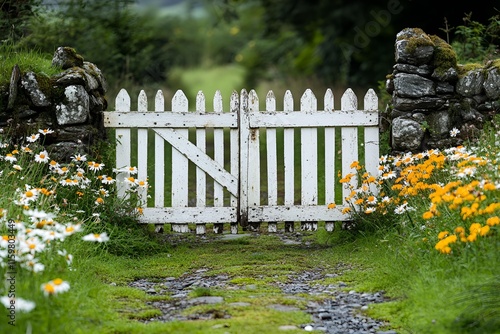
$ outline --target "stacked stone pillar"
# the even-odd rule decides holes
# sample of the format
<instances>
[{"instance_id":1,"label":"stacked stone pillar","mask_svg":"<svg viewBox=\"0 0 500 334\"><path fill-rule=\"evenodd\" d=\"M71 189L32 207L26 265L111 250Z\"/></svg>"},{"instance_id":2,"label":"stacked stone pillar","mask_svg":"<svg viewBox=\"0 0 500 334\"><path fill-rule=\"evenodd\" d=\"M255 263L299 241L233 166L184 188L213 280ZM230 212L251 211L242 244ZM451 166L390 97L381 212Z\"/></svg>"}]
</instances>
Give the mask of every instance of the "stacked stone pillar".
<instances>
[{"instance_id":1,"label":"stacked stone pillar","mask_svg":"<svg viewBox=\"0 0 500 334\"><path fill-rule=\"evenodd\" d=\"M419 28L407 28L398 33L395 44L395 63L393 70L386 83L387 90L392 96L390 117L391 121L391 147L394 152L418 152L433 148L445 148L461 144L466 140L476 138L485 123L500 109L500 60L492 61L482 65L458 65L456 55L450 45L437 36L429 36ZM450 135L450 131L455 128L460 131L458 136Z\"/></svg>"}]
</instances>

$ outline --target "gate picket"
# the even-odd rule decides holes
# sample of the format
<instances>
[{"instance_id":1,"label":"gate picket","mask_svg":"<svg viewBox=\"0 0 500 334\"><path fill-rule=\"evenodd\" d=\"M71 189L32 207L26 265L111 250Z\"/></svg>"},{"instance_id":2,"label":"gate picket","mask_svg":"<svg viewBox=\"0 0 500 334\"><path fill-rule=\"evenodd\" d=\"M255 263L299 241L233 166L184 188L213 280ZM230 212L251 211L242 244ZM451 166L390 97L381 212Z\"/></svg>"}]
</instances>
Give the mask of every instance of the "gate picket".
<instances>
[{"instance_id":1,"label":"gate picket","mask_svg":"<svg viewBox=\"0 0 500 334\"><path fill-rule=\"evenodd\" d=\"M188 207L188 159L179 152L177 148L172 147L172 207ZM188 112L188 102L186 96L182 91L178 90L175 94L172 100L172 113ZM188 224L182 223L180 224L172 224L172 230L175 232L189 232ZM176 131L178 135L183 137L188 138L188 129L177 129Z\"/></svg>"},{"instance_id":2,"label":"gate picket","mask_svg":"<svg viewBox=\"0 0 500 334\"><path fill-rule=\"evenodd\" d=\"M165 206L164 199L165 193L164 189L165 179L165 169L164 146L164 140L159 134L155 133L154 136L155 152L154 167L155 181L154 208L161 208ZM155 97L155 106L154 108L156 113L163 113L165 109L164 102L164 96L162 91L158 90ZM163 224L156 224L155 229L156 233L164 230Z\"/></svg>"},{"instance_id":3,"label":"gate picket","mask_svg":"<svg viewBox=\"0 0 500 334\"><path fill-rule=\"evenodd\" d=\"M295 203L295 180L294 176L295 171L294 167L295 163L294 150L294 128L284 128L284 179L285 187L284 204L288 206L293 206ZM287 90L284 97L284 113L290 113L294 111L294 106L293 97L291 91ZM288 232L294 232L294 221L285 221L285 230Z\"/></svg>"},{"instance_id":4,"label":"gate picket","mask_svg":"<svg viewBox=\"0 0 500 334\"><path fill-rule=\"evenodd\" d=\"M277 158L276 145L277 141L276 132L276 128L267 128L266 131L267 165L267 182L268 204L270 206L276 206L278 203L277 168ZM271 113L276 111L276 102L274 94L272 91L269 91L266 98L266 112L271 112ZM268 222L268 232L277 232L277 222Z\"/></svg>"},{"instance_id":5,"label":"gate picket","mask_svg":"<svg viewBox=\"0 0 500 334\"><path fill-rule=\"evenodd\" d=\"M137 178L140 180L147 180L147 160L148 154L147 150L138 150L137 171ZM148 147L148 128L139 128L137 131L137 147ZM144 90L141 90L139 95L138 102L138 112L148 113L148 103L146 94ZM143 187L138 189L138 194L140 201L140 206L142 207L146 206L147 200L147 188Z\"/></svg>"},{"instance_id":6,"label":"gate picket","mask_svg":"<svg viewBox=\"0 0 500 334\"><path fill-rule=\"evenodd\" d=\"M206 207L206 175L204 171L197 164L196 169L196 207ZM196 145L202 152L206 153L206 130L203 128L196 128ZM196 111L201 114L205 114L205 97L202 91L199 91L196 98ZM206 224L196 224L196 234L206 234Z\"/></svg>"},{"instance_id":7,"label":"gate picket","mask_svg":"<svg viewBox=\"0 0 500 334\"><path fill-rule=\"evenodd\" d=\"M357 182L357 170L350 165L355 161L358 161L358 133L357 127L349 126L341 128L341 134L342 138L341 140L342 162L342 176L351 175L350 181L343 184L343 194L342 198L344 207L350 205L347 200L352 190L356 188ZM341 99L341 109L344 111L352 111L357 110L357 99L353 91L349 88L343 95Z\"/></svg>"},{"instance_id":8,"label":"gate picket","mask_svg":"<svg viewBox=\"0 0 500 334\"><path fill-rule=\"evenodd\" d=\"M240 164L239 157L239 132L238 128L229 128L230 136L230 174L234 176L238 181L239 177L239 168ZM230 112L236 115L239 113L239 97L237 92L233 91L230 98ZM238 205L238 193L231 193L230 198L230 206L236 208ZM238 224L237 220L232 220L234 221L230 221L230 230L232 234L238 234Z\"/></svg>"},{"instance_id":9,"label":"gate picket","mask_svg":"<svg viewBox=\"0 0 500 334\"><path fill-rule=\"evenodd\" d=\"M116 142L116 166L117 170L122 170L126 167L130 166L131 148L131 130L128 128L117 128L115 132ZM131 109L131 101L129 95L125 89L121 89L116 98L115 103L116 112L129 113ZM129 175L124 171L116 173L117 191L118 196L122 198L126 197L126 193L127 185L124 179Z\"/></svg>"},{"instance_id":10,"label":"gate picket","mask_svg":"<svg viewBox=\"0 0 500 334\"><path fill-rule=\"evenodd\" d=\"M328 185L329 184L334 185L335 183L335 139L335 127L327 127L324 131L324 144L325 166L325 184ZM334 97L333 93L331 89L327 89L324 98L324 112L334 112ZM335 187L329 187L325 186L325 204L335 203ZM334 229L334 221L327 221L325 224L325 228L328 232L332 232Z\"/></svg>"},{"instance_id":11,"label":"gate picket","mask_svg":"<svg viewBox=\"0 0 500 334\"><path fill-rule=\"evenodd\" d=\"M248 143L248 159L245 163L249 165L248 174L248 206L252 207L260 205L260 162L260 128L250 128ZM248 96L248 113L259 112L259 99L255 91L256 90L251 90ZM260 229L260 222L249 222L249 229L257 231Z\"/></svg>"}]
</instances>

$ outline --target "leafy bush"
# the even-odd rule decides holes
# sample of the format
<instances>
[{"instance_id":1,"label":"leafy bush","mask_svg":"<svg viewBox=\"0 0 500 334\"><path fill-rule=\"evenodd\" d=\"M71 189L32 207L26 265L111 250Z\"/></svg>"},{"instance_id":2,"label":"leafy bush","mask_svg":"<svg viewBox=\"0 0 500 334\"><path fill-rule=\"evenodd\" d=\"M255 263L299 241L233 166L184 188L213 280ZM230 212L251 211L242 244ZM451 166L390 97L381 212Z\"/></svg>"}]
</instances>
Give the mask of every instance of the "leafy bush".
<instances>
[{"instance_id":1,"label":"leafy bush","mask_svg":"<svg viewBox=\"0 0 500 334\"><path fill-rule=\"evenodd\" d=\"M489 59L496 58L498 55L498 46L500 42L500 14L495 15L490 18L488 25L472 20L472 13L469 13L463 18L464 24L456 27L455 34L455 39L452 43L452 45L457 54L458 58L461 63L467 63L482 62Z\"/></svg>"}]
</instances>

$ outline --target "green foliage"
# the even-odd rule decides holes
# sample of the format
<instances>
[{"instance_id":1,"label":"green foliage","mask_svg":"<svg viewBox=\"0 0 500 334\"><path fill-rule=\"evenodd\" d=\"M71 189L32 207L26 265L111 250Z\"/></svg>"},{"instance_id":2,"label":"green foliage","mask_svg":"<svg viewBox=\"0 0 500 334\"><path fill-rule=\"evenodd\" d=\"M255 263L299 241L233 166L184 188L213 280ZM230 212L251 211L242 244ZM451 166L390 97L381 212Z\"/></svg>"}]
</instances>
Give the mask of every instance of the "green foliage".
<instances>
[{"instance_id":1,"label":"green foliage","mask_svg":"<svg viewBox=\"0 0 500 334\"><path fill-rule=\"evenodd\" d=\"M86 59L94 63L103 70L109 82L120 81L140 84L149 81L159 82L164 81L170 68L174 66L188 66L199 62L203 44L198 33L199 23L191 19L184 19L172 17L161 17L154 11L134 11L130 6L131 1L126 0L102 1L95 0L91 1L69 0L60 3L58 7L51 11L46 10L35 18L29 21L30 34L21 41L20 45L29 48L36 48L51 54L58 46L71 46ZM59 34L63 30L65 34Z\"/></svg>"},{"instance_id":2,"label":"green foliage","mask_svg":"<svg viewBox=\"0 0 500 334\"><path fill-rule=\"evenodd\" d=\"M43 73L50 76L57 73L61 70L52 66L51 63L52 56L48 54L45 54L35 49L19 49L10 43L5 43L0 46L0 85L4 85L9 83L13 67L18 65L22 73L32 71L36 73Z\"/></svg>"},{"instance_id":3,"label":"green foliage","mask_svg":"<svg viewBox=\"0 0 500 334\"><path fill-rule=\"evenodd\" d=\"M42 0L3 0L0 4L0 41L4 43L7 42L16 42L26 34L26 22L37 14L37 7L41 4Z\"/></svg>"},{"instance_id":4,"label":"green foliage","mask_svg":"<svg viewBox=\"0 0 500 334\"><path fill-rule=\"evenodd\" d=\"M456 50L458 58L461 63L481 62L495 57L500 40L500 14L497 14L491 17L487 25L483 24L472 19L472 13L467 13L463 19L464 24L456 27L455 34L455 39L452 43L453 48Z\"/></svg>"}]
</instances>

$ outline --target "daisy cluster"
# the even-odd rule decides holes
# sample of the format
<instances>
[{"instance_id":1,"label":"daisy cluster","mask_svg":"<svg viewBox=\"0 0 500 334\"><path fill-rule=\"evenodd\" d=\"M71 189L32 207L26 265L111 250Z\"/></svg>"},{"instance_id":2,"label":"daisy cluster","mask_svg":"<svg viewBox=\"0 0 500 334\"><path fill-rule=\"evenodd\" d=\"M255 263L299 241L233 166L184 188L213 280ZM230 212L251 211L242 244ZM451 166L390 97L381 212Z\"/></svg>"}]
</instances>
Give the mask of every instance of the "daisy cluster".
<instances>
[{"instance_id":1,"label":"daisy cluster","mask_svg":"<svg viewBox=\"0 0 500 334\"><path fill-rule=\"evenodd\" d=\"M407 220L420 231L424 243L431 242L436 251L444 254L459 253L465 248L470 248L474 243L489 237L498 237L498 230L500 223L500 164L500 152L497 145L484 148L459 146L443 150L436 149L416 154L409 153L396 156L384 156L380 157L379 172L376 176L365 173L357 161L350 166L357 169L360 175L358 185L353 188L349 183L354 176L352 172L339 181L351 189L351 194L346 198L354 214L362 220L380 219L387 215L387 221L399 220L404 225ZM370 191L372 185L376 185L377 192Z\"/></svg>"},{"instance_id":2,"label":"daisy cluster","mask_svg":"<svg viewBox=\"0 0 500 334\"><path fill-rule=\"evenodd\" d=\"M25 271L35 275L45 271L48 265L54 266L54 263L65 263L70 271L74 257L64 249L64 242L67 238L85 231L87 224L99 223L101 211L108 197L116 192L116 179L104 173L105 164L88 160L86 155L78 154L72 155L70 163L61 164L50 158L49 154L39 142L42 136L50 134L53 130L45 129L25 138L26 145L13 145L0 141L0 184L12 186L5 189L0 200L0 272L14 272ZM47 296L51 296L68 291L70 287L70 283L60 278L56 278L40 285L40 292ZM147 180L129 180L138 172L134 166L112 171L128 173L129 191L133 192L140 188L148 188ZM84 241L101 243L109 240L108 235L104 232L99 234L91 233L80 237ZM16 296L15 301L17 310L28 312L35 307L34 303ZM0 301L6 308L12 303L12 298L2 296ZM5 292L0 287L0 295Z\"/></svg>"}]
</instances>

